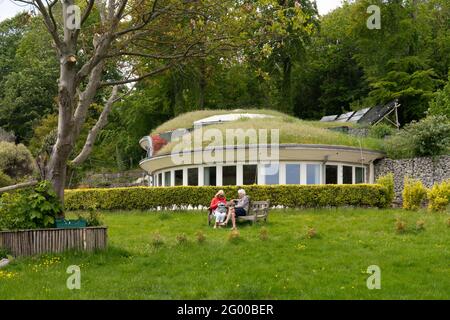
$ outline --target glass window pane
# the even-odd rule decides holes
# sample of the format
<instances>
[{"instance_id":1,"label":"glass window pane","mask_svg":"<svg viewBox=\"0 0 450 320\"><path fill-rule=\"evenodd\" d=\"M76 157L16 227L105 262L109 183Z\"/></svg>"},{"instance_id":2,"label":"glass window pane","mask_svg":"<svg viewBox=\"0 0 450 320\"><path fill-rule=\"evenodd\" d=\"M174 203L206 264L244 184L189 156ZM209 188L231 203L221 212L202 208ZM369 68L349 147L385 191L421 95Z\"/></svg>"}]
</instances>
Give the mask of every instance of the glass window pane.
<instances>
[{"instance_id":1,"label":"glass window pane","mask_svg":"<svg viewBox=\"0 0 450 320\"><path fill-rule=\"evenodd\" d=\"M338 182L338 166L334 165L327 165L326 168L326 184L337 184Z\"/></svg>"},{"instance_id":2,"label":"glass window pane","mask_svg":"<svg viewBox=\"0 0 450 320\"><path fill-rule=\"evenodd\" d=\"M286 164L286 184L300 184L300 165L298 164Z\"/></svg>"},{"instance_id":3,"label":"glass window pane","mask_svg":"<svg viewBox=\"0 0 450 320\"><path fill-rule=\"evenodd\" d=\"M216 167L205 167L204 170L204 185L207 186L216 186Z\"/></svg>"},{"instance_id":4,"label":"glass window pane","mask_svg":"<svg viewBox=\"0 0 450 320\"><path fill-rule=\"evenodd\" d=\"M243 183L244 185L248 185L257 184L257 175L258 177L257 169L257 165L243 165Z\"/></svg>"},{"instance_id":5,"label":"glass window pane","mask_svg":"<svg viewBox=\"0 0 450 320\"><path fill-rule=\"evenodd\" d=\"M266 185L270 185L279 184L279 164L277 163L272 163L274 164L269 164L264 166L265 183Z\"/></svg>"},{"instance_id":6,"label":"glass window pane","mask_svg":"<svg viewBox=\"0 0 450 320\"><path fill-rule=\"evenodd\" d=\"M236 185L236 166L224 166L223 168L222 183L224 186L231 185Z\"/></svg>"},{"instance_id":7,"label":"glass window pane","mask_svg":"<svg viewBox=\"0 0 450 320\"><path fill-rule=\"evenodd\" d=\"M165 172L164 175L165 183L164 181L164 186L171 186L171 172L169 171L167 172Z\"/></svg>"},{"instance_id":8,"label":"glass window pane","mask_svg":"<svg viewBox=\"0 0 450 320\"><path fill-rule=\"evenodd\" d=\"M188 172L188 185L191 186L198 186L198 168L191 168L187 170Z\"/></svg>"},{"instance_id":9,"label":"glass window pane","mask_svg":"<svg viewBox=\"0 0 450 320\"><path fill-rule=\"evenodd\" d=\"M352 171L353 167L349 166L343 166L343 184L352 184L353 182L353 173Z\"/></svg>"},{"instance_id":10,"label":"glass window pane","mask_svg":"<svg viewBox=\"0 0 450 320\"><path fill-rule=\"evenodd\" d=\"M307 167L307 184L320 184L320 165L318 164L308 164Z\"/></svg>"},{"instance_id":11,"label":"glass window pane","mask_svg":"<svg viewBox=\"0 0 450 320\"><path fill-rule=\"evenodd\" d=\"M158 176L158 186L162 186L162 173L159 173Z\"/></svg>"},{"instance_id":12,"label":"glass window pane","mask_svg":"<svg viewBox=\"0 0 450 320\"><path fill-rule=\"evenodd\" d=\"M356 184L360 184L365 182L365 168L359 167L355 167L355 182Z\"/></svg>"},{"instance_id":13,"label":"glass window pane","mask_svg":"<svg viewBox=\"0 0 450 320\"><path fill-rule=\"evenodd\" d=\"M182 186L183 184L183 170L175 170L175 186Z\"/></svg>"}]
</instances>

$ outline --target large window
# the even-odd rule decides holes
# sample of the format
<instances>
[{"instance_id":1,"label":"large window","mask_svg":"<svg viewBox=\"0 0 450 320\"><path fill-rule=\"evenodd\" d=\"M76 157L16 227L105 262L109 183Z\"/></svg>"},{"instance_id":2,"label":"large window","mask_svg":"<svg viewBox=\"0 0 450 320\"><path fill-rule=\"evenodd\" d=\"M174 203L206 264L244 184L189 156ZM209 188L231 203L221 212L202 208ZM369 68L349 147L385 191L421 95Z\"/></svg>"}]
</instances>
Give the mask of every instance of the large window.
<instances>
[{"instance_id":1,"label":"large window","mask_svg":"<svg viewBox=\"0 0 450 320\"><path fill-rule=\"evenodd\" d=\"M182 186L183 184L183 170L175 170L174 174L175 176L175 182L174 180L175 184L173 185L178 186Z\"/></svg>"},{"instance_id":2,"label":"large window","mask_svg":"<svg viewBox=\"0 0 450 320\"><path fill-rule=\"evenodd\" d=\"M164 173L164 186L171 186L171 173L172 172L168 171Z\"/></svg>"},{"instance_id":3,"label":"large window","mask_svg":"<svg viewBox=\"0 0 450 320\"><path fill-rule=\"evenodd\" d=\"M205 167L204 170L204 185L207 186L215 186L217 185L216 180L216 167Z\"/></svg>"},{"instance_id":4,"label":"large window","mask_svg":"<svg viewBox=\"0 0 450 320\"><path fill-rule=\"evenodd\" d=\"M162 186L162 182L163 178L162 173L159 173L158 176L158 184L156 185L161 186Z\"/></svg>"},{"instance_id":5,"label":"large window","mask_svg":"<svg viewBox=\"0 0 450 320\"><path fill-rule=\"evenodd\" d=\"M355 167L355 182L356 184L360 184L365 182L365 168L361 167Z\"/></svg>"},{"instance_id":6,"label":"large window","mask_svg":"<svg viewBox=\"0 0 450 320\"><path fill-rule=\"evenodd\" d=\"M265 182L266 185L270 185L279 184L279 164L277 163L271 163L273 164L268 164L264 166L264 170Z\"/></svg>"},{"instance_id":7,"label":"large window","mask_svg":"<svg viewBox=\"0 0 450 320\"><path fill-rule=\"evenodd\" d=\"M187 170L188 174L188 185L191 186L198 186L198 168L191 168Z\"/></svg>"},{"instance_id":8,"label":"large window","mask_svg":"<svg viewBox=\"0 0 450 320\"><path fill-rule=\"evenodd\" d=\"M326 171L325 176L326 184L337 184L338 182L338 166L336 165L326 165Z\"/></svg>"},{"instance_id":9,"label":"large window","mask_svg":"<svg viewBox=\"0 0 450 320\"><path fill-rule=\"evenodd\" d=\"M306 183L310 185L311 184L320 184L320 165L318 164L307 164L306 170L307 172L307 179Z\"/></svg>"},{"instance_id":10,"label":"large window","mask_svg":"<svg viewBox=\"0 0 450 320\"><path fill-rule=\"evenodd\" d=\"M353 167L351 166L343 166L343 184L352 184L353 182Z\"/></svg>"},{"instance_id":11,"label":"large window","mask_svg":"<svg viewBox=\"0 0 450 320\"><path fill-rule=\"evenodd\" d=\"M224 166L222 169L222 185L226 186L229 185L236 185L237 181L236 180L236 166Z\"/></svg>"},{"instance_id":12,"label":"large window","mask_svg":"<svg viewBox=\"0 0 450 320\"><path fill-rule=\"evenodd\" d=\"M298 164L286 164L286 184L300 184L300 165Z\"/></svg>"},{"instance_id":13,"label":"large window","mask_svg":"<svg viewBox=\"0 0 450 320\"><path fill-rule=\"evenodd\" d=\"M257 184L257 178L258 174L257 169L257 165L243 165L243 183L244 185L248 185Z\"/></svg>"}]
</instances>

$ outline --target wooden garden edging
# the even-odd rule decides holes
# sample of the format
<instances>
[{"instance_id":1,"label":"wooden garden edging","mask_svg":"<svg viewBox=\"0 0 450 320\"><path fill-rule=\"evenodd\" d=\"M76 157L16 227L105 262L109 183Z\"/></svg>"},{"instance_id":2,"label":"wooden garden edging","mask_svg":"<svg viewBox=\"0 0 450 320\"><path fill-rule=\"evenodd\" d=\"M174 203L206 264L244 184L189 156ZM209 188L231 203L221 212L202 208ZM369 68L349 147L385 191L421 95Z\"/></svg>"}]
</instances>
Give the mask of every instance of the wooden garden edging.
<instances>
[{"instance_id":1,"label":"wooden garden edging","mask_svg":"<svg viewBox=\"0 0 450 320\"><path fill-rule=\"evenodd\" d=\"M44 253L60 253L69 250L76 250L93 251L99 249L106 249L107 243L107 227L87 227L85 228L63 229L58 228L50 229L37 229L10 231L0 231L0 247L5 249L15 256L29 256L38 255Z\"/></svg>"}]
</instances>

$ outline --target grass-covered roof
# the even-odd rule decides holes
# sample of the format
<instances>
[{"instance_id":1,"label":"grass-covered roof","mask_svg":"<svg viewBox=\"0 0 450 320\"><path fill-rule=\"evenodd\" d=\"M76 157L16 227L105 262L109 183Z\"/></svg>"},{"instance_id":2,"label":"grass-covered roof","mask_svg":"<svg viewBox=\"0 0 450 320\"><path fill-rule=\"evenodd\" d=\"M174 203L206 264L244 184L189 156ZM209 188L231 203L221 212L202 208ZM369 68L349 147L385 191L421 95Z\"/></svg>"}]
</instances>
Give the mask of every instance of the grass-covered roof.
<instances>
[{"instance_id":1,"label":"grass-covered roof","mask_svg":"<svg viewBox=\"0 0 450 320\"><path fill-rule=\"evenodd\" d=\"M329 128L343 126L356 126L352 124L332 123L327 123L316 121L308 121L299 119L273 110L261 109L247 109L245 110L207 110L195 111L186 113L166 122L154 130L152 134L162 133L180 128L193 128L193 122L201 119L216 115L235 113L239 113L264 114L273 116L269 118L259 118L255 119L243 118L235 121L209 125L203 128L204 131L208 128L216 128L222 131L224 138L226 129L241 129L245 130L250 129L279 129L280 137L280 143L285 144L314 144L329 145L348 146L374 150L383 151L383 140L372 138L360 138L355 136L340 132L329 130ZM176 143L169 143L160 150L158 154L168 153ZM218 145L208 141L203 141L204 146Z\"/></svg>"}]
</instances>

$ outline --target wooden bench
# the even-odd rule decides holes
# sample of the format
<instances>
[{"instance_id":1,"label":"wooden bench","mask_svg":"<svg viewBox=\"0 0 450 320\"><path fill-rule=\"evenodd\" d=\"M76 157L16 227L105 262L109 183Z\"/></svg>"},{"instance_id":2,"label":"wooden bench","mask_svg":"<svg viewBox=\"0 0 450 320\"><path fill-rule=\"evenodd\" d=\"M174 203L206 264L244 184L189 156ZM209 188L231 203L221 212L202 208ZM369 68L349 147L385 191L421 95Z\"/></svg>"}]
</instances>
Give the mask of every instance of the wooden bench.
<instances>
[{"instance_id":1,"label":"wooden bench","mask_svg":"<svg viewBox=\"0 0 450 320\"><path fill-rule=\"evenodd\" d=\"M251 221L253 224L259 220L264 220L264 222L267 222L270 206L270 200L264 201L251 201L249 198L249 211L246 216L238 216L235 221ZM211 209L208 209L208 225L211 225L211 223L214 219Z\"/></svg>"}]
</instances>

